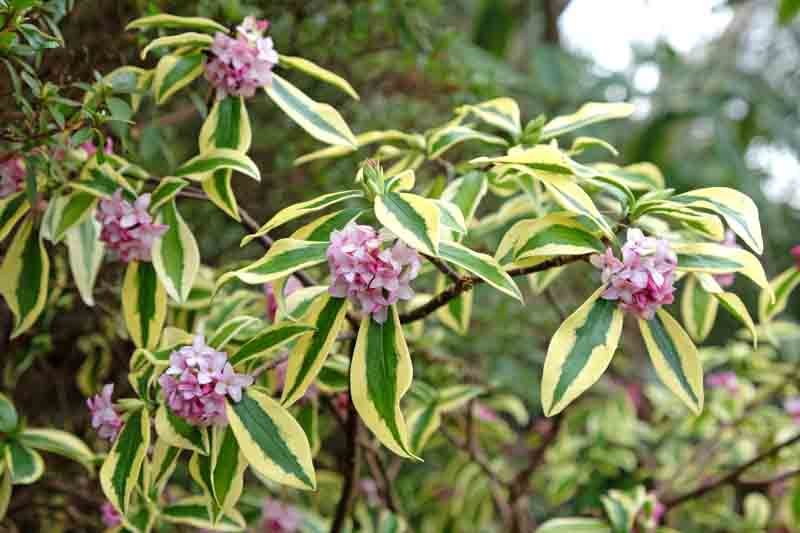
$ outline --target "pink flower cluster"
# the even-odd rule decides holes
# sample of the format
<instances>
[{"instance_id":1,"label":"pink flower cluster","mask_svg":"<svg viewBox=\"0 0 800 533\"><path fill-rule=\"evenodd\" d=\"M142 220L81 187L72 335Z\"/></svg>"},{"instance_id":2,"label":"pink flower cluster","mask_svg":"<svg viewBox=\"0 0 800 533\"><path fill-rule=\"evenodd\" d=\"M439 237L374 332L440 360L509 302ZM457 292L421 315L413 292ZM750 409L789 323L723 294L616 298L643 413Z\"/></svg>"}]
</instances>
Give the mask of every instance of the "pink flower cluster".
<instances>
[{"instance_id":1,"label":"pink flower cluster","mask_svg":"<svg viewBox=\"0 0 800 533\"><path fill-rule=\"evenodd\" d=\"M236 373L224 352L217 351L207 345L203 336L197 335L191 346L185 346L171 353L169 368L160 376L159 381L165 398L171 410L194 425L202 426L228 424L225 412L225 399L226 395L236 402L242 399L242 390L252 384L254 380L250 375Z\"/></svg>"},{"instance_id":2,"label":"pink flower cluster","mask_svg":"<svg viewBox=\"0 0 800 533\"><path fill-rule=\"evenodd\" d=\"M738 383L737 376L734 372L727 371L723 372L718 372L710 374L706 379L706 382L709 387L716 388L722 388L731 394L734 394L738 392Z\"/></svg>"},{"instance_id":3,"label":"pink flower cluster","mask_svg":"<svg viewBox=\"0 0 800 533\"><path fill-rule=\"evenodd\" d=\"M147 210L150 203L150 194L143 194L135 200L134 205L122 198L122 192L119 188L111 198L102 200L96 213L96 218L103 225L100 238L123 262L138 261L150 261L153 242L167 230L168 226L154 223L152 217Z\"/></svg>"},{"instance_id":4,"label":"pink flower cluster","mask_svg":"<svg viewBox=\"0 0 800 533\"><path fill-rule=\"evenodd\" d=\"M92 419L91 423L101 438L111 441L115 440L123 424L122 420L118 413L113 406L112 397L114 386L113 384L106 384L103 388L101 393L87 399L87 406L90 412Z\"/></svg>"},{"instance_id":5,"label":"pink flower cluster","mask_svg":"<svg viewBox=\"0 0 800 533\"><path fill-rule=\"evenodd\" d=\"M302 521L302 517L295 507L289 505L273 499L267 498L264 503L262 509L262 518L263 518L261 531L264 533L293 533L298 532Z\"/></svg>"},{"instance_id":6,"label":"pink flower cluster","mask_svg":"<svg viewBox=\"0 0 800 533\"><path fill-rule=\"evenodd\" d=\"M371 314L377 322L382 323L386 320L388 307L400 300L412 299L414 293L409 284L417 276L421 265L421 261L416 251L398 239L391 248L381 248L384 240L394 240L393 236L381 236L370 226L351 223L342 230L332 232L330 245L327 251L328 262L334 280L328 292L335 297L349 298L351 302L359 304L364 313Z\"/></svg>"},{"instance_id":7,"label":"pink flower cluster","mask_svg":"<svg viewBox=\"0 0 800 533\"><path fill-rule=\"evenodd\" d=\"M24 187L26 172L22 164L22 158L12 158L0 163L0 198L4 198L22 190Z\"/></svg>"},{"instance_id":8,"label":"pink flower cluster","mask_svg":"<svg viewBox=\"0 0 800 533\"><path fill-rule=\"evenodd\" d=\"M723 274L715 275L714 278L720 286L724 288L729 287L734 283L735 277L735 273L727 273ZM720 244L727 247L736 248L740 248L736 241L736 235L732 230L728 229L725 233L725 238Z\"/></svg>"},{"instance_id":9,"label":"pink flower cluster","mask_svg":"<svg viewBox=\"0 0 800 533\"><path fill-rule=\"evenodd\" d=\"M784 400L784 408L788 415L791 416L795 423L800 424L800 397L794 397Z\"/></svg>"},{"instance_id":10,"label":"pink flower cluster","mask_svg":"<svg viewBox=\"0 0 800 533\"><path fill-rule=\"evenodd\" d=\"M205 74L207 80L217 89L217 98L221 99L228 95L251 97L257 88L271 83L271 71L279 59L271 38L262 36L270 24L265 20L257 20L253 17L247 17L241 25L237 27L237 37L233 38L221 33L216 34L211 49L211 57L206 61Z\"/></svg>"},{"instance_id":11,"label":"pink flower cluster","mask_svg":"<svg viewBox=\"0 0 800 533\"><path fill-rule=\"evenodd\" d=\"M678 259L666 240L645 236L637 227L628 230L626 243L622 246L622 260L616 259L611 248L607 248L605 254L591 256L591 263L602 270L602 280L608 286L602 296L608 300L620 300L623 309L642 319L651 319L660 306L673 303L674 297L674 274Z\"/></svg>"},{"instance_id":12,"label":"pink flower cluster","mask_svg":"<svg viewBox=\"0 0 800 533\"><path fill-rule=\"evenodd\" d=\"M113 505L108 500L102 504L101 509L101 518L104 525L108 528L113 528L118 526L122 524L122 518L120 514Z\"/></svg>"}]
</instances>

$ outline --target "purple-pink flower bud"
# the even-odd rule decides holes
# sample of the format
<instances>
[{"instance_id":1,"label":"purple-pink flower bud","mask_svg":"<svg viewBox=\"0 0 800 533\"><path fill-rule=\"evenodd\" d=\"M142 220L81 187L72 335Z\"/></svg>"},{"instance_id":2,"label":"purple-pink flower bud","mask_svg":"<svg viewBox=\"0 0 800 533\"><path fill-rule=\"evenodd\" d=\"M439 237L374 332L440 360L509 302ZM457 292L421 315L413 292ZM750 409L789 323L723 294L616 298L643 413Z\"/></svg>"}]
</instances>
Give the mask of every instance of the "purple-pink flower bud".
<instances>
[{"instance_id":1,"label":"purple-pink flower bud","mask_svg":"<svg viewBox=\"0 0 800 533\"><path fill-rule=\"evenodd\" d=\"M388 307L401 300L410 300L414 294L409 283L417 276L421 265L421 261L417 252L398 239L391 248L382 248L383 241L395 238L382 236L370 226L351 223L342 230L332 232L330 245L327 251L327 257L333 280L329 292L336 297L347 298L380 323L386 320Z\"/></svg>"},{"instance_id":2,"label":"purple-pink flower bud","mask_svg":"<svg viewBox=\"0 0 800 533\"><path fill-rule=\"evenodd\" d=\"M257 88L271 84L271 71L279 59L271 38L262 36L268 27L268 21L258 21L252 17L247 17L241 25L237 27L237 37L233 38L221 33L216 34L211 49L211 55L205 65L205 75L210 84L216 88L217 98L221 99L228 95L250 97L254 95Z\"/></svg>"},{"instance_id":3,"label":"purple-pink flower bud","mask_svg":"<svg viewBox=\"0 0 800 533\"><path fill-rule=\"evenodd\" d=\"M123 424L122 420L120 416L113 406L112 397L114 386L113 384L106 384L103 388L101 393L87 399L86 403L92 418L91 423L101 438L111 441L115 440Z\"/></svg>"},{"instance_id":4,"label":"purple-pink flower bud","mask_svg":"<svg viewBox=\"0 0 800 533\"><path fill-rule=\"evenodd\" d=\"M0 198L4 198L22 190L24 188L24 184L26 173L25 169L22 164L22 159L17 157L9 159L0 163Z\"/></svg>"},{"instance_id":5,"label":"purple-pink flower bud","mask_svg":"<svg viewBox=\"0 0 800 533\"><path fill-rule=\"evenodd\" d=\"M150 203L150 194L144 194L138 197L133 204L122 198L122 190L118 189L110 199L106 198L102 200L96 213L96 218L103 225L100 238L123 262L151 260L151 249L156 238L160 237L168 228L167 224L155 224L147 209Z\"/></svg>"},{"instance_id":6,"label":"purple-pink flower bud","mask_svg":"<svg viewBox=\"0 0 800 533\"><path fill-rule=\"evenodd\" d=\"M217 351L207 345L203 336L195 336L192 346L185 346L171 353L169 366L159 379L163 395L170 409L193 425L202 426L227 424L225 409L226 395L236 402L241 401L243 389L251 385L255 379L249 375L236 373L224 352Z\"/></svg>"},{"instance_id":7,"label":"purple-pink flower bud","mask_svg":"<svg viewBox=\"0 0 800 533\"><path fill-rule=\"evenodd\" d=\"M610 300L619 300L623 309L642 319L651 319L660 306L674 302L674 275L678 260L667 241L645 236L638 228L630 228L627 234L627 241L622 248L622 260L615 257L611 248L607 248L605 253L592 256L590 260L593 265L602 270L602 281L608 286L601 297Z\"/></svg>"},{"instance_id":8,"label":"purple-pink flower bud","mask_svg":"<svg viewBox=\"0 0 800 533\"><path fill-rule=\"evenodd\" d=\"M734 372L726 371L724 372L718 372L710 374L707 378L706 381L709 387L716 388L723 388L731 394L738 392L738 383L737 376Z\"/></svg>"},{"instance_id":9,"label":"purple-pink flower bud","mask_svg":"<svg viewBox=\"0 0 800 533\"><path fill-rule=\"evenodd\" d=\"M795 423L800 424L800 397L794 397L784 400L784 408L788 415L791 416Z\"/></svg>"},{"instance_id":10,"label":"purple-pink flower bud","mask_svg":"<svg viewBox=\"0 0 800 533\"><path fill-rule=\"evenodd\" d=\"M273 499L266 498L262 507L262 526L261 531L264 533L293 533L298 532L302 521L302 516L295 507L289 505Z\"/></svg>"},{"instance_id":11,"label":"purple-pink flower bud","mask_svg":"<svg viewBox=\"0 0 800 533\"><path fill-rule=\"evenodd\" d=\"M122 518L120 514L113 505L108 500L102 504L101 509L101 518L104 525L108 528L113 528L118 526L122 524Z\"/></svg>"}]
</instances>

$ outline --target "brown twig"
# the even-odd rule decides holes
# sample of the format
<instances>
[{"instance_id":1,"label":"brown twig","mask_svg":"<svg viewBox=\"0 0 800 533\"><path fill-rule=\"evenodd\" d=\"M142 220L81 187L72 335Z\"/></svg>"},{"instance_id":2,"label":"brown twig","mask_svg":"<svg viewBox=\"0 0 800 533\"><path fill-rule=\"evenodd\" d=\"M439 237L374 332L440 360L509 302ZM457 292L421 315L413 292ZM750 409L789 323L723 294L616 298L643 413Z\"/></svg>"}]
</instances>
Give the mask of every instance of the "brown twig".
<instances>
[{"instance_id":1,"label":"brown twig","mask_svg":"<svg viewBox=\"0 0 800 533\"><path fill-rule=\"evenodd\" d=\"M342 530L349 515L357 492L356 489L361 458L361 448L359 444L359 434L360 426L359 417L352 400L352 394L348 398L348 411L346 424L347 438L347 451L344 461L344 482L336 509L335 515L331 526L330 533L338 533ZM351 343L350 356L351 360L355 349L355 340Z\"/></svg>"},{"instance_id":2,"label":"brown twig","mask_svg":"<svg viewBox=\"0 0 800 533\"><path fill-rule=\"evenodd\" d=\"M470 290L476 285L484 282L481 278L474 276L461 277L456 282L439 293L426 303L418 307L400 315L400 321L404 324L411 323L426 317L458 296ZM545 271L572 263L587 260L591 253L573 256L558 256L533 266L529 267L513 269L506 272L512 277L515 277L537 272Z\"/></svg>"},{"instance_id":3,"label":"brown twig","mask_svg":"<svg viewBox=\"0 0 800 533\"><path fill-rule=\"evenodd\" d=\"M691 491L673 498L664 500L663 503L668 511L673 509L689 501L700 497L724 485L737 482L739 477L746 471L755 465L773 456L783 449L800 441L800 433L791 438L782 442L763 452L747 462L737 467L727 474L713 481L703 484Z\"/></svg>"}]
</instances>

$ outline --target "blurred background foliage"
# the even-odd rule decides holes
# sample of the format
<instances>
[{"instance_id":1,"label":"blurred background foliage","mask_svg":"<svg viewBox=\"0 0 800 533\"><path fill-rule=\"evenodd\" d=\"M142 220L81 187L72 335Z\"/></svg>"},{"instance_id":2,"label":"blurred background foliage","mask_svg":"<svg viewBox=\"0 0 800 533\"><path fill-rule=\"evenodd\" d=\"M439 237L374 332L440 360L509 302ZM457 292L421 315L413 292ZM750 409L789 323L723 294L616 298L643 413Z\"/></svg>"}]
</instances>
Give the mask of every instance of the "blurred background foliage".
<instances>
[{"instance_id":1,"label":"blurred background foliage","mask_svg":"<svg viewBox=\"0 0 800 533\"><path fill-rule=\"evenodd\" d=\"M426 130L450 120L454 107L508 95L519 101L525 123L541 113L552 116L573 111L586 101L631 101L638 106L634 119L597 125L579 132L604 138L619 149L618 165L650 160L662 169L668 184L679 191L708 186L729 186L751 195L760 207L765 236L764 264L770 278L792 264L789 248L800 241L800 25L793 17L800 3L792 0L632 0L609 2L594 0L113 0L79 0L61 25L67 47L46 55L43 76L64 82L91 81L95 72L106 73L123 64L144 65L137 54L143 38L123 28L137 16L158 11L212 17L232 27L250 13L269 20L277 51L289 55L302 55L347 78L362 97L358 102L307 76L293 79L304 92L339 109L356 134L375 129ZM477 288L470 334L461 338L435 326L420 341L423 350L468 361L471 369L520 395L534 414L539 412L538 383L547 343L563 314L571 312L597 285L589 266L576 266L555 281L549 295L526 294L527 305L523 307L482 286ZM371 155L369 146L347 157L295 167L293 159L321 147L260 94L250 108L254 134L251 156L262 170L262 183L235 179L238 201L261 223L285 205L350 185L359 162ZM162 110L148 102L133 125L114 124L117 151L161 177L197 152L196 139L205 111L206 93L199 93L174 99ZM581 40L585 29L610 39L623 27L645 23L645 28L659 27L660 21L642 21L631 15L630 8L659 4L674 12L672 24L681 24L681 9L693 2L706 6L707 17L724 21L686 47L657 32L634 44L627 60L611 69ZM255 245L239 249L242 227L209 204L185 200L181 208L198 238L203 256L215 267L262 253ZM61 391L63 362L36 362L38 355L51 353L70 329L100 331L108 323L86 320L78 303L76 313L51 317L57 337L15 346L14 371L6 369L5 382L13 381L30 366L45 365L45 377ZM654 381L637 339L623 339L624 357L615 358L612 373L629 381ZM722 314L706 344L724 344L739 326ZM81 398L70 385L54 411L65 415ZM419 171L425 184L443 180L443 168L433 165ZM754 311L757 295L745 281L734 289ZM432 382L447 369L420 365L420 373ZM126 369L127 354L114 352L114 368ZM287 236L297 227L287 223L274 237ZM478 216L499 205L486 200ZM796 297L789 310L797 318L800 308ZM1 73L0 96L9 93ZM687 25L704 28L703 17ZM155 66L157 53L143 66ZM398 490L414 494L413 484ZM434 459L424 468L438 468Z\"/></svg>"}]
</instances>

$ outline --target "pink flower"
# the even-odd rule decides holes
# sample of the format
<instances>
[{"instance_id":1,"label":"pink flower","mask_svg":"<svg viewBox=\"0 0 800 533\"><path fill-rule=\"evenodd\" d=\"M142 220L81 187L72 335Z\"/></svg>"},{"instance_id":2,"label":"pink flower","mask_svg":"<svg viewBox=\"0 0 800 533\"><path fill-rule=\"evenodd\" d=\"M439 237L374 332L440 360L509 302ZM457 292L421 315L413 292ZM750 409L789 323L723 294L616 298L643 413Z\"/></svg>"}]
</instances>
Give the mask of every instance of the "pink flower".
<instances>
[{"instance_id":1,"label":"pink flower","mask_svg":"<svg viewBox=\"0 0 800 533\"><path fill-rule=\"evenodd\" d=\"M800 397L794 397L784 400L784 408L788 415L792 417L795 423L800 424Z\"/></svg>"},{"instance_id":2,"label":"pink flower","mask_svg":"<svg viewBox=\"0 0 800 533\"><path fill-rule=\"evenodd\" d=\"M252 376L235 372L225 353L217 351L206 345L204 336L195 336L192 346L184 346L170 354L170 365L160 377L159 382L168 405L175 414L184 418L192 424L200 426L228 424L225 412L225 396L229 397L235 402L241 401L243 389L251 385L254 380Z\"/></svg>"},{"instance_id":3,"label":"pink flower","mask_svg":"<svg viewBox=\"0 0 800 533\"><path fill-rule=\"evenodd\" d=\"M122 522L122 518L120 514L116 509L110 502L107 501L101 505L101 518L104 525L108 528L113 528L119 526Z\"/></svg>"},{"instance_id":4,"label":"pink flower","mask_svg":"<svg viewBox=\"0 0 800 533\"><path fill-rule=\"evenodd\" d=\"M800 245L795 245L797 246L792 247L790 251L791 254L794 258L796 262L796 266L799 270L800 268ZM0 192L0 196L2 195Z\"/></svg>"},{"instance_id":5,"label":"pink flower","mask_svg":"<svg viewBox=\"0 0 800 533\"><path fill-rule=\"evenodd\" d=\"M337 414L343 419L347 419L349 413L350 395L345 392L341 392L336 395L333 400L333 406Z\"/></svg>"},{"instance_id":6,"label":"pink flower","mask_svg":"<svg viewBox=\"0 0 800 533\"><path fill-rule=\"evenodd\" d=\"M80 146L86 153L88 158L90 158L96 154L97 150L97 146L92 142L87 142L80 145ZM107 156L113 154L114 143L113 138L107 136L104 152Z\"/></svg>"},{"instance_id":7,"label":"pink flower","mask_svg":"<svg viewBox=\"0 0 800 533\"><path fill-rule=\"evenodd\" d=\"M267 301L267 314L270 321L274 322L277 314L278 304L273 287L273 283L264 283L264 289ZM303 287L302 283L295 277L291 276L287 280L284 286L283 295L285 299L287 297L297 290Z\"/></svg>"},{"instance_id":8,"label":"pink flower","mask_svg":"<svg viewBox=\"0 0 800 533\"><path fill-rule=\"evenodd\" d=\"M364 313L371 314L377 322L382 323L386 320L388 307L400 300L409 300L415 295L409 284L418 274L421 264L418 253L401 241L397 240L392 248L382 248L383 241L394 239L394 237L382 237L372 227L351 223L342 230L332 232L330 245L327 251L328 264L334 279L329 290L331 295L342 298L346 297L352 302L359 305Z\"/></svg>"},{"instance_id":9,"label":"pink flower","mask_svg":"<svg viewBox=\"0 0 800 533\"><path fill-rule=\"evenodd\" d=\"M151 261L151 249L155 239L159 237L169 228L165 225L153 223L152 217L147 210L150 203L150 194L144 194L138 197L133 204L122 198L122 190L118 189L110 199L106 198L102 200L96 213L96 218L103 225L100 238L123 262L138 261Z\"/></svg>"},{"instance_id":10,"label":"pink flower","mask_svg":"<svg viewBox=\"0 0 800 533\"><path fill-rule=\"evenodd\" d=\"M285 361L275 367L276 388L278 392L283 390L285 383L288 366L288 361ZM319 395L319 389L312 383L307 389L300 401L306 401L316 399Z\"/></svg>"},{"instance_id":11,"label":"pink flower","mask_svg":"<svg viewBox=\"0 0 800 533\"><path fill-rule=\"evenodd\" d=\"M730 286L734 283L735 277L735 273L728 273L724 274L719 274L714 276L714 278L721 287L725 288ZM734 248L741 248L736 242L736 235L732 230L728 229L725 233L725 237L721 243L724 246Z\"/></svg>"},{"instance_id":12,"label":"pink flower","mask_svg":"<svg viewBox=\"0 0 800 533\"><path fill-rule=\"evenodd\" d=\"M293 533L298 532L303 518L295 507L289 505L273 499L267 498L262 507L262 526L261 531L264 533Z\"/></svg>"},{"instance_id":13,"label":"pink flower","mask_svg":"<svg viewBox=\"0 0 800 533\"><path fill-rule=\"evenodd\" d=\"M92 417L92 425L97 431L98 435L102 438L111 441L115 440L123 424L122 420L113 405L112 398L114 384L106 384L103 388L101 393L87 399L86 403Z\"/></svg>"},{"instance_id":14,"label":"pink flower","mask_svg":"<svg viewBox=\"0 0 800 533\"><path fill-rule=\"evenodd\" d=\"M271 84L271 71L279 59L271 38L262 36L269 25L268 21L247 17L237 29L237 37L233 38L221 33L216 34L211 49L211 55L205 65L205 75L210 84L217 89L217 98L221 99L228 95L252 97L258 87Z\"/></svg>"},{"instance_id":15,"label":"pink flower","mask_svg":"<svg viewBox=\"0 0 800 533\"><path fill-rule=\"evenodd\" d=\"M655 493L651 492L649 495L651 500L651 517L653 525L660 525L664 515L667 509L665 505L659 501Z\"/></svg>"},{"instance_id":16,"label":"pink flower","mask_svg":"<svg viewBox=\"0 0 800 533\"><path fill-rule=\"evenodd\" d=\"M0 162L0 198L4 198L22 190L24 187L26 172L21 159L17 157Z\"/></svg>"},{"instance_id":17,"label":"pink flower","mask_svg":"<svg viewBox=\"0 0 800 533\"><path fill-rule=\"evenodd\" d=\"M494 410L487 406L476 401L474 415L480 420L486 422L493 422L498 420L499 418L497 414Z\"/></svg>"},{"instance_id":18,"label":"pink flower","mask_svg":"<svg viewBox=\"0 0 800 533\"><path fill-rule=\"evenodd\" d=\"M605 253L592 256L590 262L602 271L602 281L608 285L602 296L606 300L619 300L623 309L642 319L651 319L660 306L673 303L674 297L674 274L678 259L667 241L646 236L637 228L628 229L627 241L622 248L622 261L615 257L610 247Z\"/></svg>"},{"instance_id":19,"label":"pink flower","mask_svg":"<svg viewBox=\"0 0 800 533\"><path fill-rule=\"evenodd\" d=\"M737 375L733 372L728 371L724 372L717 372L709 375L706 380L708 386L714 388L723 388L731 394L738 392L738 386Z\"/></svg>"}]
</instances>

